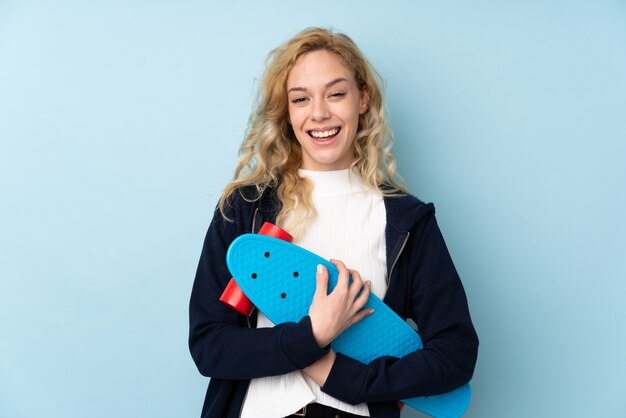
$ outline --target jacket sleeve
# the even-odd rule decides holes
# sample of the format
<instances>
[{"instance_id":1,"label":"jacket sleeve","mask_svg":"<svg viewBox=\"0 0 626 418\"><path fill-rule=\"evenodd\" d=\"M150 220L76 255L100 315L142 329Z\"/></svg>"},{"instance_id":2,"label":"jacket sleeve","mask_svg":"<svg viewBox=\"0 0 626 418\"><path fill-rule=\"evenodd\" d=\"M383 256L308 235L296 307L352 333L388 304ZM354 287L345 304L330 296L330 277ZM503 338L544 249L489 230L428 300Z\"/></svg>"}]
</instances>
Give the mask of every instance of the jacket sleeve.
<instances>
[{"instance_id":1,"label":"jacket sleeve","mask_svg":"<svg viewBox=\"0 0 626 418\"><path fill-rule=\"evenodd\" d=\"M465 293L433 214L429 214L413 231L414 238L402 256L409 267L397 272L410 277L396 277L397 280L409 280L406 288L410 293L411 317L418 325L424 348L401 358L381 357L366 365L339 353L322 390L334 397L352 404L404 399L447 392L463 385L471 379L477 357L478 339L471 321Z\"/></svg>"},{"instance_id":2,"label":"jacket sleeve","mask_svg":"<svg viewBox=\"0 0 626 418\"><path fill-rule=\"evenodd\" d=\"M309 316L305 317L298 323L284 323L273 328L251 329L247 327L247 318L226 306L218 300L231 277L226 264L226 252L229 245L239 234L246 232L242 226L242 217L251 219L247 210L250 205L239 198L235 198L226 216L234 221L226 221L217 209L205 239L191 295L189 312L190 322L189 346L191 354L201 374L211 377L229 379L246 379L287 373L307 366L328 352L319 347L314 339Z\"/></svg>"}]
</instances>

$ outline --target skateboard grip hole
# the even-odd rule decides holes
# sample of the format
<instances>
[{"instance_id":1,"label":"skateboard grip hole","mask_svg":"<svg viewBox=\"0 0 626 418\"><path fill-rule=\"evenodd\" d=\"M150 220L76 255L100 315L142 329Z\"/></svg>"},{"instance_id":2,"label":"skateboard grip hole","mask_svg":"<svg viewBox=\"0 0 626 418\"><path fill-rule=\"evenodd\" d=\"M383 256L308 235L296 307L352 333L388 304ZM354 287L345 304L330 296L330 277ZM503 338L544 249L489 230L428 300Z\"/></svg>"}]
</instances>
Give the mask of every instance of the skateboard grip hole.
<instances>
[{"instance_id":1,"label":"skateboard grip hole","mask_svg":"<svg viewBox=\"0 0 626 418\"><path fill-rule=\"evenodd\" d=\"M251 276L252 279L256 279L257 278L257 274L256 273L252 273Z\"/></svg>"},{"instance_id":2,"label":"skateboard grip hole","mask_svg":"<svg viewBox=\"0 0 626 418\"><path fill-rule=\"evenodd\" d=\"M270 257L270 253L269 252L265 252L264 254L265 258L269 258Z\"/></svg>"},{"instance_id":3,"label":"skateboard grip hole","mask_svg":"<svg viewBox=\"0 0 626 418\"><path fill-rule=\"evenodd\" d=\"M281 298L284 299L286 298L286 293L281 293Z\"/></svg>"},{"instance_id":4,"label":"skateboard grip hole","mask_svg":"<svg viewBox=\"0 0 626 418\"><path fill-rule=\"evenodd\" d=\"M294 277L298 277L299 275L299 273L298 272L294 272L293 275Z\"/></svg>"}]
</instances>

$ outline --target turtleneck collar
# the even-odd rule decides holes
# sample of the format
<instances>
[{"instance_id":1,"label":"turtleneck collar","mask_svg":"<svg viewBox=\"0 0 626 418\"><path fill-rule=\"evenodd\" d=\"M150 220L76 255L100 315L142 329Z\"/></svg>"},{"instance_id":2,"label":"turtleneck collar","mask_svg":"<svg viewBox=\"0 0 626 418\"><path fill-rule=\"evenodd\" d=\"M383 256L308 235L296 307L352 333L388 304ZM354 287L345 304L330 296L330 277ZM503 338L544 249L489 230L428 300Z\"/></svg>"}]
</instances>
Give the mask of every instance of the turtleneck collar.
<instances>
[{"instance_id":1,"label":"turtleneck collar","mask_svg":"<svg viewBox=\"0 0 626 418\"><path fill-rule=\"evenodd\" d=\"M321 196L345 195L365 191L372 191L357 173L355 170L347 169L332 171L316 171L299 169L298 173L301 177L306 178L311 181L314 187L313 194Z\"/></svg>"}]
</instances>

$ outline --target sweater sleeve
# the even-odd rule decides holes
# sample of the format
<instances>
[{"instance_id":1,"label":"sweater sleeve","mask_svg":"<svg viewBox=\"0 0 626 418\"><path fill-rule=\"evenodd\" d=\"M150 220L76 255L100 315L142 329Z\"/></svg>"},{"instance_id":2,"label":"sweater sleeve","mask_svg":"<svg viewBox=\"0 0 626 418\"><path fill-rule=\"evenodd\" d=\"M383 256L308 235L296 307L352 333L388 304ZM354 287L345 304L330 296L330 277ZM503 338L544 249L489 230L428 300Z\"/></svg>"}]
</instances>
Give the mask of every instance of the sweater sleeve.
<instances>
[{"instance_id":1,"label":"sweater sleeve","mask_svg":"<svg viewBox=\"0 0 626 418\"><path fill-rule=\"evenodd\" d=\"M305 317L298 323L285 323L271 328L253 329L247 328L247 318L226 306L218 300L231 277L226 264L226 254L229 244L242 232L240 210L245 204L239 199L235 199L227 215L234 222L226 221L217 209L205 239L191 294L189 311L190 325L189 346L192 357L200 372L205 376L228 379L246 379L287 373L307 366L328 352L319 347L314 339L309 316Z\"/></svg>"},{"instance_id":2,"label":"sweater sleeve","mask_svg":"<svg viewBox=\"0 0 626 418\"><path fill-rule=\"evenodd\" d=\"M410 300L410 314L418 326L424 347L402 358L380 357L367 365L339 353L324 386L323 391L338 399L352 404L404 399L447 392L470 381L477 357L478 339L471 321L465 293L433 214L430 214L413 229L414 239L407 247L402 256L405 268L399 269L397 280L408 280L407 290L412 294L403 296Z\"/></svg>"}]
</instances>

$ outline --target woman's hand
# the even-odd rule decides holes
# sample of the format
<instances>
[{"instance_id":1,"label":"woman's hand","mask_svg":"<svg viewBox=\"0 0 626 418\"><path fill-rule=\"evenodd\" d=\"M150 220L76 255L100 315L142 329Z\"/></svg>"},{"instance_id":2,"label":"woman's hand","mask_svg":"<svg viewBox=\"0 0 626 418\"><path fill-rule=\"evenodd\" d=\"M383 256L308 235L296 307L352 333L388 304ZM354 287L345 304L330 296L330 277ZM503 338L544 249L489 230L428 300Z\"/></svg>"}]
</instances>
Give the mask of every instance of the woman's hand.
<instances>
[{"instance_id":1,"label":"woman's hand","mask_svg":"<svg viewBox=\"0 0 626 418\"><path fill-rule=\"evenodd\" d=\"M336 260L330 260L339 270L337 285L330 294L327 294L329 277L327 269L322 265L318 265L316 279L316 290L309 311L309 315L311 319L313 335L320 347L324 347L331 343L335 338L352 325L374 312L372 309L362 309L369 297L371 283L368 281L363 283L357 271L347 269L343 262ZM350 275L353 280L350 284Z\"/></svg>"}]
</instances>

